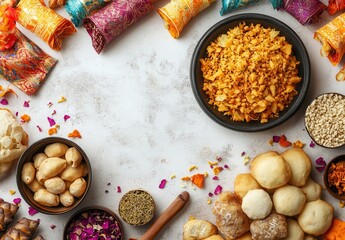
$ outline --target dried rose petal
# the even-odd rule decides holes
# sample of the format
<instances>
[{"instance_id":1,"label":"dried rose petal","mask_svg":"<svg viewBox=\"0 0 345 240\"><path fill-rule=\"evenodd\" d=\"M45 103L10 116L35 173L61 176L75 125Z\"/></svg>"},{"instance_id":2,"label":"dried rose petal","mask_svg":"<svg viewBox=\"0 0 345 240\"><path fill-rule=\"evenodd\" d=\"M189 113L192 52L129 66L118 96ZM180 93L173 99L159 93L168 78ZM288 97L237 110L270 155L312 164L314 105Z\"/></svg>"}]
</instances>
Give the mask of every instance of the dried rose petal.
<instances>
[{"instance_id":1,"label":"dried rose petal","mask_svg":"<svg viewBox=\"0 0 345 240\"><path fill-rule=\"evenodd\" d=\"M226 163L224 166L224 168L229 169L229 167Z\"/></svg>"},{"instance_id":2,"label":"dried rose petal","mask_svg":"<svg viewBox=\"0 0 345 240\"><path fill-rule=\"evenodd\" d=\"M17 116L20 114L17 112L14 114Z\"/></svg>"},{"instance_id":3,"label":"dried rose petal","mask_svg":"<svg viewBox=\"0 0 345 240\"><path fill-rule=\"evenodd\" d=\"M28 108L29 106L30 108L29 101L24 101L23 106L24 107Z\"/></svg>"},{"instance_id":4,"label":"dried rose petal","mask_svg":"<svg viewBox=\"0 0 345 240\"><path fill-rule=\"evenodd\" d=\"M54 126L56 123L54 119L49 117L47 117L48 121L50 125L50 127Z\"/></svg>"},{"instance_id":5,"label":"dried rose petal","mask_svg":"<svg viewBox=\"0 0 345 240\"><path fill-rule=\"evenodd\" d=\"M246 153L244 150L241 154L241 157L243 157Z\"/></svg>"},{"instance_id":6,"label":"dried rose petal","mask_svg":"<svg viewBox=\"0 0 345 240\"><path fill-rule=\"evenodd\" d=\"M163 189L165 186L167 182L167 181L168 180L165 179L161 180L161 182L159 186L160 189Z\"/></svg>"},{"instance_id":7,"label":"dried rose petal","mask_svg":"<svg viewBox=\"0 0 345 240\"><path fill-rule=\"evenodd\" d=\"M324 171L325 167L323 166L319 167L314 167L319 171L317 172L321 172L320 173Z\"/></svg>"},{"instance_id":8,"label":"dried rose petal","mask_svg":"<svg viewBox=\"0 0 345 240\"><path fill-rule=\"evenodd\" d=\"M316 147L315 146L315 143L312 141L311 141L309 146L312 148Z\"/></svg>"},{"instance_id":9,"label":"dried rose petal","mask_svg":"<svg viewBox=\"0 0 345 240\"><path fill-rule=\"evenodd\" d=\"M8 100L4 98L3 98L0 102L2 105L8 105Z\"/></svg>"},{"instance_id":10,"label":"dried rose petal","mask_svg":"<svg viewBox=\"0 0 345 240\"><path fill-rule=\"evenodd\" d=\"M50 101L47 105L49 108L53 105L52 101L51 103Z\"/></svg>"},{"instance_id":11,"label":"dried rose petal","mask_svg":"<svg viewBox=\"0 0 345 240\"><path fill-rule=\"evenodd\" d=\"M38 128L39 132L42 132L42 128L38 125L36 127Z\"/></svg>"},{"instance_id":12,"label":"dried rose petal","mask_svg":"<svg viewBox=\"0 0 345 240\"><path fill-rule=\"evenodd\" d=\"M66 121L71 117L69 115L64 115L64 121Z\"/></svg>"},{"instance_id":13,"label":"dried rose petal","mask_svg":"<svg viewBox=\"0 0 345 240\"><path fill-rule=\"evenodd\" d=\"M17 205L21 203L21 198L15 198L13 201L13 203Z\"/></svg>"},{"instance_id":14,"label":"dried rose petal","mask_svg":"<svg viewBox=\"0 0 345 240\"><path fill-rule=\"evenodd\" d=\"M29 215L32 216L38 213L39 213L39 211L31 207L29 207L28 212Z\"/></svg>"},{"instance_id":15,"label":"dried rose petal","mask_svg":"<svg viewBox=\"0 0 345 240\"><path fill-rule=\"evenodd\" d=\"M56 110L54 110L51 115L55 115L56 114Z\"/></svg>"},{"instance_id":16,"label":"dried rose petal","mask_svg":"<svg viewBox=\"0 0 345 240\"><path fill-rule=\"evenodd\" d=\"M209 197L213 197L213 193L209 192L208 195Z\"/></svg>"},{"instance_id":17,"label":"dried rose petal","mask_svg":"<svg viewBox=\"0 0 345 240\"><path fill-rule=\"evenodd\" d=\"M219 185L215 188L214 193L215 195L219 195L222 191L222 187Z\"/></svg>"},{"instance_id":18,"label":"dried rose petal","mask_svg":"<svg viewBox=\"0 0 345 240\"><path fill-rule=\"evenodd\" d=\"M51 229L55 229L56 227L56 225L52 224L50 226Z\"/></svg>"},{"instance_id":19,"label":"dried rose petal","mask_svg":"<svg viewBox=\"0 0 345 240\"><path fill-rule=\"evenodd\" d=\"M121 187L119 186L117 186L117 192L120 193L121 193Z\"/></svg>"},{"instance_id":20,"label":"dried rose petal","mask_svg":"<svg viewBox=\"0 0 345 240\"><path fill-rule=\"evenodd\" d=\"M319 158L315 160L316 164L321 165L323 167L327 166L326 165L326 163L322 157L319 157Z\"/></svg>"},{"instance_id":21,"label":"dried rose petal","mask_svg":"<svg viewBox=\"0 0 345 240\"><path fill-rule=\"evenodd\" d=\"M280 136L273 136L273 139L272 137L273 142L278 143L280 140Z\"/></svg>"},{"instance_id":22,"label":"dried rose petal","mask_svg":"<svg viewBox=\"0 0 345 240\"><path fill-rule=\"evenodd\" d=\"M215 176L211 179L215 180L219 180L218 176Z\"/></svg>"},{"instance_id":23,"label":"dried rose petal","mask_svg":"<svg viewBox=\"0 0 345 240\"><path fill-rule=\"evenodd\" d=\"M217 156L216 159L218 162L222 161L222 157Z\"/></svg>"}]
</instances>

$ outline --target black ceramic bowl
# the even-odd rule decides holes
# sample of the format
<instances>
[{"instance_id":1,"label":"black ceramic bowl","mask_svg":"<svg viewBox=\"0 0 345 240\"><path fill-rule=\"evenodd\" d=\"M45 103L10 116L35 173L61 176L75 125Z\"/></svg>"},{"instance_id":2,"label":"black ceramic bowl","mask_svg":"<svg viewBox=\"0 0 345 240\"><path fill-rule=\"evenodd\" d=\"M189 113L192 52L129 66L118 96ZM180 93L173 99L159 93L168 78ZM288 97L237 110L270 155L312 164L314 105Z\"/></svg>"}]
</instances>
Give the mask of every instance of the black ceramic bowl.
<instances>
[{"instance_id":1,"label":"black ceramic bowl","mask_svg":"<svg viewBox=\"0 0 345 240\"><path fill-rule=\"evenodd\" d=\"M345 199L345 194L339 194L336 187L334 186L330 186L329 183L328 179L328 175L330 168L333 164L336 164L340 162L345 162L345 155L340 155L331 160L327 165L324 172L324 185L328 192L334 197L340 200L344 201Z\"/></svg>"},{"instance_id":2,"label":"black ceramic bowl","mask_svg":"<svg viewBox=\"0 0 345 240\"><path fill-rule=\"evenodd\" d=\"M191 83L194 95L198 103L203 110L212 120L225 127L233 130L247 132L252 132L265 130L277 126L292 116L298 109L306 96L309 85L310 77L310 63L307 51L303 43L296 33L288 26L282 22L269 16L258 14L249 13L231 16L217 23L206 32L199 41L196 46L192 57L190 71L191 79ZM206 47L219 36L226 33L229 29L238 26L241 22L257 24L260 24L264 27L269 27L274 29L280 31L280 35L285 36L286 40L293 46L292 50L294 55L300 63L298 70L302 81L298 84L296 89L298 93L288 107L283 111L279 113L279 117L269 119L267 123L260 123L259 121L243 122L236 122L231 120L229 116L225 116L214 107L208 104L208 97L203 89L203 85L204 81L201 69L200 59L206 57Z\"/></svg>"},{"instance_id":3,"label":"black ceramic bowl","mask_svg":"<svg viewBox=\"0 0 345 240\"><path fill-rule=\"evenodd\" d=\"M122 225L120 220L114 212L107 208L99 206L92 206L83 208L78 211L71 216L64 227L64 231L62 239L65 240L70 239L69 235L73 230L80 231L80 225L87 228L99 229L104 227L104 225L102 226L100 221L96 221L95 218L99 216L105 216L105 219L108 219L108 223L106 226L106 232L109 233L114 230L117 235L115 239L120 240L124 239L124 233ZM86 216L88 220L93 220L95 221L86 222ZM86 227L85 225L86 223L91 225ZM112 216L112 219L108 218ZM82 239L87 239L86 237ZM84 219L81 221L79 220ZM116 229L115 227L116 224Z\"/></svg>"},{"instance_id":4,"label":"black ceramic bowl","mask_svg":"<svg viewBox=\"0 0 345 240\"><path fill-rule=\"evenodd\" d=\"M32 144L22 155L19 160L17 168L17 174L16 179L18 188L20 193L28 205L32 207L42 213L54 215L62 214L70 211L77 207L81 203L85 197L90 187L92 178L92 174L91 165L89 160L86 154L81 147L74 142L70 140L62 138L56 137L49 137L40 140ZM51 207L45 206L39 203L34 200L34 194L24 182L22 181L21 176L22 169L24 164L28 162L32 162L34 156L38 153L43 153L46 146L53 143L61 143L65 144L69 147L75 147L79 151L83 158L83 162L85 162L88 171L88 175L84 178L87 184L86 189L84 193L81 197L75 199L73 205L66 207L60 204L60 205L55 207Z\"/></svg>"}]
</instances>

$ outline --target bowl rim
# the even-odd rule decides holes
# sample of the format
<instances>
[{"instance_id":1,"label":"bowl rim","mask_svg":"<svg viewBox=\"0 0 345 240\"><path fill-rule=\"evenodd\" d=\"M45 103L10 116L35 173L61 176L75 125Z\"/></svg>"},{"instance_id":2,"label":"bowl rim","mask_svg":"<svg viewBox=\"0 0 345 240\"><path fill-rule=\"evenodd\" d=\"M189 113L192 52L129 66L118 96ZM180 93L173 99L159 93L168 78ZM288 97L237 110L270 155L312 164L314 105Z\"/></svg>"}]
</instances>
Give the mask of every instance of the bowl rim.
<instances>
[{"instance_id":1,"label":"bowl rim","mask_svg":"<svg viewBox=\"0 0 345 240\"><path fill-rule=\"evenodd\" d=\"M317 142L314 138L309 131L307 127L306 120L306 113L307 109L315 100L324 95L334 94L337 95L343 96L345 100L345 95L340 93L334 92L328 92L320 94L313 99L308 105L305 112L304 117L304 125L307 132L309 136L315 144L321 147L329 149L335 149L340 148L344 146L345 146L345 143L338 146L333 147L325 146Z\"/></svg>"},{"instance_id":2,"label":"bowl rim","mask_svg":"<svg viewBox=\"0 0 345 240\"><path fill-rule=\"evenodd\" d=\"M38 140L29 146L20 157L17 164L16 169L16 181L17 187L22 197L28 205L37 210L41 213L49 215L57 215L64 214L71 211L77 207L85 198L91 186L92 178L92 170L90 161L87 155L83 149L76 143L72 140L60 137L49 137L43 138ZM53 143L63 143L71 147L76 147L83 157L87 167L88 167L87 184L86 190L82 196L76 200L77 202L73 205L69 207L64 207L64 210L58 211L52 211L47 209L54 209L57 207L47 207L45 206L41 207L41 204L34 202L28 197L24 188L31 192L31 191L26 184L22 182L21 175L22 166L28 161L23 162L29 153L30 149L37 147L38 149ZM34 152L33 156L39 152Z\"/></svg>"},{"instance_id":3,"label":"bowl rim","mask_svg":"<svg viewBox=\"0 0 345 240\"><path fill-rule=\"evenodd\" d=\"M254 13L243 13L241 14L233 15L216 23L205 32L196 45L192 55L190 67L190 77L193 94L202 110L214 121L224 127L233 130L243 132L256 132L266 130L277 126L284 122L294 115L301 106L307 94L310 82L311 68L309 56L306 48L303 42L294 30L282 21L267 15ZM239 126L223 121L214 115L210 109L211 106L205 106L202 100L203 98L198 90L197 85L196 69L199 55L202 47L208 37L220 27L235 21L239 21L242 20L259 20L267 22L277 26L277 28L284 28L284 30L288 31L290 36L298 43L292 46L298 46L298 50L301 50L301 62L303 62L304 74L302 77L301 89L296 97L295 103L284 115L262 124L258 126L243 125Z\"/></svg>"},{"instance_id":4,"label":"bowl rim","mask_svg":"<svg viewBox=\"0 0 345 240\"><path fill-rule=\"evenodd\" d=\"M78 215L81 213L91 210L99 210L104 211L108 213L113 216L118 223L121 234L121 236L120 240L124 239L124 229L122 225L122 223L119 216L113 211L110 208L98 205L93 205L85 207L84 207L80 209L70 216L66 222L64 226L64 232L63 230L62 240L65 240L65 238L64 238L67 232L67 228L72 220Z\"/></svg>"},{"instance_id":5,"label":"bowl rim","mask_svg":"<svg viewBox=\"0 0 345 240\"><path fill-rule=\"evenodd\" d=\"M342 160L345 161L345 154L341 155L339 155L335 157L330 161L329 162L326 167L324 171L323 177L324 185L328 193L335 198L341 200L345 200L345 194L342 196L333 192L331 188L329 187L328 182L328 171L331 165L331 163L337 162Z\"/></svg>"}]
</instances>

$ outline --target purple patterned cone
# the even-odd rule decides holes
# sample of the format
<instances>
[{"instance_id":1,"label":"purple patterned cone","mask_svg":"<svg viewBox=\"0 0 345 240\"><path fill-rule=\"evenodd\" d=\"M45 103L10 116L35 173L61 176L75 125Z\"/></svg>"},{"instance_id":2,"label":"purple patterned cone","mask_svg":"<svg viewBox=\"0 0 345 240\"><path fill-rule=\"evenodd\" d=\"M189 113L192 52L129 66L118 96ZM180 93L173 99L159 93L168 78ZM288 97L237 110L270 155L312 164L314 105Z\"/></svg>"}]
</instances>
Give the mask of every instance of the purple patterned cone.
<instances>
[{"instance_id":1,"label":"purple patterned cone","mask_svg":"<svg viewBox=\"0 0 345 240\"><path fill-rule=\"evenodd\" d=\"M106 45L118 36L132 25L154 9L153 5L152 0L115 0L110 3L99 11L92 15L84 19L83 24L90 36L92 40L92 44L98 54L103 50Z\"/></svg>"},{"instance_id":2,"label":"purple patterned cone","mask_svg":"<svg viewBox=\"0 0 345 240\"><path fill-rule=\"evenodd\" d=\"M327 7L322 3L318 0L284 0L284 10L294 17L295 18L303 25L317 21L322 13Z\"/></svg>"}]
</instances>

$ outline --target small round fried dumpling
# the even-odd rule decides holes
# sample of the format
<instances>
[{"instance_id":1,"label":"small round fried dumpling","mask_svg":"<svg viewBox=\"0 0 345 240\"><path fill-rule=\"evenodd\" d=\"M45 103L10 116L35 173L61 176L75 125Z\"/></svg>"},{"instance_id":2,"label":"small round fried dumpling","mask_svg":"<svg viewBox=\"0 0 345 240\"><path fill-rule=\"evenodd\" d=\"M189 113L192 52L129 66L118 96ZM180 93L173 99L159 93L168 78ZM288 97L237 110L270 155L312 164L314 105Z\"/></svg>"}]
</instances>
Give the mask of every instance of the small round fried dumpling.
<instances>
[{"instance_id":1,"label":"small round fried dumpling","mask_svg":"<svg viewBox=\"0 0 345 240\"><path fill-rule=\"evenodd\" d=\"M260 189L262 188L252 175L249 173L246 173L242 174L238 174L235 179L234 184L234 192L238 197L242 199L247 193L250 190L256 189Z\"/></svg>"},{"instance_id":2,"label":"small round fried dumpling","mask_svg":"<svg viewBox=\"0 0 345 240\"><path fill-rule=\"evenodd\" d=\"M289 182L289 184L295 186L300 187L305 185L308 178L310 174L312 164L310 159L305 152L300 148L297 147L290 149L280 154L288 164L290 168L291 172L291 178Z\"/></svg>"},{"instance_id":3,"label":"small round fried dumpling","mask_svg":"<svg viewBox=\"0 0 345 240\"><path fill-rule=\"evenodd\" d=\"M235 194L231 192L226 191L221 193L218 197L214 203L212 210L213 213L216 217L216 225L221 233L228 239L235 239L239 237L248 231L249 231L250 224L249 219L241 209L241 203L239 198Z\"/></svg>"},{"instance_id":4,"label":"small round fried dumpling","mask_svg":"<svg viewBox=\"0 0 345 240\"><path fill-rule=\"evenodd\" d=\"M265 218L271 213L272 207L272 202L270 197L268 193L261 189L253 189L255 190L250 190L245 196L242 201L242 209L247 216L251 219L261 219Z\"/></svg>"},{"instance_id":5,"label":"small round fried dumpling","mask_svg":"<svg viewBox=\"0 0 345 240\"><path fill-rule=\"evenodd\" d=\"M263 188L272 189L280 187L288 183L291 178L291 174L289 166L285 160L276 152L270 151L261 154L255 157L251 163L251 174Z\"/></svg>"},{"instance_id":6,"label":"small round fried dumpling","mask_svg":"<svg viewBox=\"0 0 345 240\"><path fill-rule=\"evenodd\" d=\"M82 156L79 151L75 147L71 147L66 151L65 158L69 166L70 164L72 167L76 167L79 166L82 161Z\"/></svg>"},{"instance_id":7,"label":"small round fried dumpling","mask_svg":"<svg viewBox=\"0 0 345 240\"><path fill-rule=\"evenodd\" d=\"M224 240L224 238L219 235L213 235L213 236L203 239L204 240Z\"/></svg>"},{"instance_id":8,"label":"small round fried dumpling","mask_svg":"<svg viewBox=\"0 0 345 240\"><path fill-rule=\"evenodd\" d=\"M297 220L289 218L287 219L288 229L288 234L286 238L283 239L286 240L303 240L304 238L304 232L299 225L297 221Z\"/></svg>"},{"instance_id":9,"label":"small round fried dumpling","mask_svg":"<svg viewBox=\"0 0 345 240\"><path fill-rule=\"evenodd\" d=\"M189 221L183 226L183 240L195 240L204 239L218 233L217 227L211 223L205 220L194 219Z\"/></svg>"},{"instance_id":10,"label":"small round fried dumpling","mask_svg":"<svg viewBox=\"0 0 345 240\"><path fill-rule=\"evenodd\" d=\"M33 157L33 161L35 169L38 170L39 168L39 167L44 160L48 158L46 154L44 153L39 153L37 154Z\"/></svg>"},{"instance_id":11,"label":"small round fried dumpling","mask_svg":"<svg viewBox=\"0 0 345 240\"><path fill-rule=\"evenodd\" d=\"M298 222L304 232L312 235L317 236L324 234L330 227L332 223L333 219L334 210L332 206L326 202L322 200L318 199L319 200L308 202L306 203L304 209L298 217Z\"/></svg>"},{"instance_id":12,"label":"small round fried dumpling","mask_svg":"<svg viewBox=\"0 0 345 240\"><path fill-rule=\"evenodd\" d=\"M252 235L252 239L257 240L276 240L281 239L287 236L288 232L287 227L287 222L285 216L279 214L273 213L266 218L261 220L256 220L251 223L250 227L250 231Z\"/></svg>"},{"instance_id":13,"label":"small round fried dumpling","mask_svg":"<svg viewBox=\"0 0 345 240\"><path fill-rule=\"evenodd\" d=\"M303 240L317 240L317 238L311 235L306 234L305 233L304 238Z\"/></svg>"},{"instance_id":14,"label":"small round fried dumpling","mask_svg":"<svg viewBox=\"0 0 345 240\"><path fill-rule=\"evenodd\" d=\"M282 214L286 216L294 216L300 213L303 209L306 201L306 197L302 190L301 189L294 186L288 185L283 186L277 189L276 190L273 195L273 201L275 209L277 213Z\"/></svg>"},{"instance_id":15,"label":"small round fried dumpling","mask_svg":"<svg viewBox=\"0 0 345 240\"><path fill-rule=\"evenodd\" d=\"M63 157L68 149L68 146L62 143L53 143L48 145L47 145L44 150L44 153L49 157Z\"/></svg>"},{"instance_id":16,"label":"small round fried dumpling","mask_svg":"<svg viewBox=\"0 0 345 240\"><path fill-rule=\"evenodd\" d=\"M322 188L321 187L318 183L314 182L311 178L309 178L306 183L301 189L306 195L306 200L307 202L312 201L316 201L314 200L320 199L321 195Z\"/></svg>"}]
</instances>

